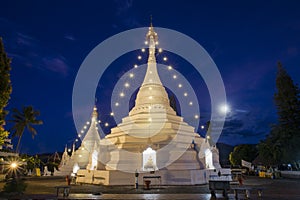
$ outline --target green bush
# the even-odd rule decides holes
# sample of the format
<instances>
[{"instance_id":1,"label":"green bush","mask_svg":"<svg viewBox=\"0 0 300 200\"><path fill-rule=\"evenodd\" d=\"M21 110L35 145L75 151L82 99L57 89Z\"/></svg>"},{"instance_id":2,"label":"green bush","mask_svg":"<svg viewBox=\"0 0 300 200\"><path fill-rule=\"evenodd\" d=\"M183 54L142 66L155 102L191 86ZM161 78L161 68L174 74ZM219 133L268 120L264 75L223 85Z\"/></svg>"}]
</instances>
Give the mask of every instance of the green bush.
<instances>
[{"instance_id":1,"label":"green bush","mask_svg":"<svg viewBox=\"0 0 300 200\"><path fill-rule=\"evenodd\" d=\"M27 184L24 182L25 181L19 178L10 178L12 179L8 179L5 184L3 188L3 191L7 193L22 193L26 190Z\"/></svg>"}]
</instances>

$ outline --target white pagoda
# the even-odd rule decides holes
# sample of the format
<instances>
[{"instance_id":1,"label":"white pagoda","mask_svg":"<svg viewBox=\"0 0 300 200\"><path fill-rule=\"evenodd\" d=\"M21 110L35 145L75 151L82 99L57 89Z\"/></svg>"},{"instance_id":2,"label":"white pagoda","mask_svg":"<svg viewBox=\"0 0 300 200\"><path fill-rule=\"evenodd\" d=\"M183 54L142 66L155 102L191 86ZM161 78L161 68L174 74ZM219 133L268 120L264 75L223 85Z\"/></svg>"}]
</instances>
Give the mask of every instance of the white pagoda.
<instances>
[{"instance_id":1,"label":"white pagoda","mask_svg":"<svg viewBox=\"0 0 300 200\"><path fill-rule=\"evenodd\" d=\"M138 91L134 106L126 117L123 118L121 123L111 129L111 133L102 139L95 135L96 131L90 132L91 128L83 140L80 148L75 153L76 158L73 164L78 163L80 168L77 173L77 182L110 185L128 185L134 183L134 172L140 172L139 181L142 182L143 176L153 174L161 179L161 184L177 185L190 184L202 184L207 182L209 172L215 169L221 170L219 162L219 153L215 146L212 147L206 139L201 137L195 132L194 128L186 123L182 117L176 115L176 113L170 105L168 95L159 77L155 55L156 47L158 36L151 24L146 36L149 47L149 55L148 59L147 70L142 84ZM78 152L81 148L89 149L84 158L93 158L85 161L85 166L78 156L85 153ZM93 116L96 117L95 110Z\"/></svg>"},{"instance_id":2,"label":"white pagoda","mask_svg":"<svg viewBox=\"0 0 300 200\"><path fill-rule=\"evenodd\" d=\"M95 170L102 164L98 162L98 158L100 146L100 135L98 131L97 122L98 115L96 106L95 106L92 113L91 120L87 125L90 125L88 130L86 134L81 143L81 146L75 151L75 142L73 145L72 154L70 157L68 153L67 147L65 147L65 150L62 156L62 160L59 167L59 171L56 172L55 175L60 176L64 176L73 174L77 173L78 169L82 169Z\"/></svg>"}]
</instances>

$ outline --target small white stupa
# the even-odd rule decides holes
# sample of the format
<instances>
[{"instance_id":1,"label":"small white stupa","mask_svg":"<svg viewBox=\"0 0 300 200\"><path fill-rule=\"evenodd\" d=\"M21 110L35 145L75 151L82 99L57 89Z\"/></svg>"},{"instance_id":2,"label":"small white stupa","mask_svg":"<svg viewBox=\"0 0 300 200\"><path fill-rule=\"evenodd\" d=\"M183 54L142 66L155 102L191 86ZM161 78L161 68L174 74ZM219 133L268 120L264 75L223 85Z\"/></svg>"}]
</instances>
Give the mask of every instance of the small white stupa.
<instances>
[{"instance_id":1,"label":"small white stupa","mask_svg":"<svg viewBox=\"0 0 300 200\"><path fill-rule=\"evenodd\" d=\"M85 169L92 170L96 169L102 164L98 162L98 158L100 147L100 135L97 129L97 121L98 115L96 106L95 105L92 113L91 120L87 125L91 125L90 126L86 134L81 143L81 145L76 151L75 148L75 142L73 145L72 154L73 155L69 156L67 151L67 147L66 147L62 157L62 159L61 163L59 167L59 171L57 171L55 175L62 176L71 175L71 173L77 173L78 169Z\"/></svg>"}]
</instances>

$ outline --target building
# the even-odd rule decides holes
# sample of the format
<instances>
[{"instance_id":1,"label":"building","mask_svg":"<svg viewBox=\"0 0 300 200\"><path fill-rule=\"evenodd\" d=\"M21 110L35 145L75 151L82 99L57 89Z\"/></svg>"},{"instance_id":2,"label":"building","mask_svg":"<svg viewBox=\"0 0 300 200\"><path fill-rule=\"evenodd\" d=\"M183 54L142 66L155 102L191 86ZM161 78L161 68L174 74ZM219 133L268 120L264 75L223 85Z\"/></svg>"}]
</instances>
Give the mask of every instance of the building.
<instances>
[{"instance_id":1,"label":"building","mask_svg":"<svg viewBox=\"0 0 300 200\"><path fill-rule=\"evenodd\" d=\"M219 162L219 154L218 149L214 146L210 146L208 140L199 136L195 131L193 127L187 124L182 117L178 116L171 106L166 90L161 82L157 69L155 53L158 36L151 24L146 36L149 47L149 54L146 74L143 82L137 94L135 105L130 111L128 115L115 127L111 129L111 133L101 140L99 134L96 128L97 118L96 109L95 107L92 116L92 122L88 131L82 142L81 147L76 151L62 163L61 171L68 168L69 171L74 168L73 172L77 174L77 182L110 185L125 185L134 184L135 180L134 173L138 172L142 175L138 178L142 181L143 176L153 174L161 179L161 184L177 185L190 184L202 184L207 182L209 173L215 169L221 170Z\"/></svg>"}]
</instances>

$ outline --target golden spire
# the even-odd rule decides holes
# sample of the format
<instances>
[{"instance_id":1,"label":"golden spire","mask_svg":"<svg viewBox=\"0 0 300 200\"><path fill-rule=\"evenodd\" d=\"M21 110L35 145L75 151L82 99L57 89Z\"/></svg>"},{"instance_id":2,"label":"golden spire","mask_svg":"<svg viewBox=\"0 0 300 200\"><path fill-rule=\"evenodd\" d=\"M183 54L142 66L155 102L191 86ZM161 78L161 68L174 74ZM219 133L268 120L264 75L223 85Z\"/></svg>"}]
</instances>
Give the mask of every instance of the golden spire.
<instances>
[{"instance_id":1,"label":"golden spire","mask_svg":"<svg viewBox=\"0 0 300 200\"><path fill-rule=\"evenodd\" d=\"M98 116L97 109L96 105L94 105L92 115L92 120L95 120L96 121Z\"/></svg>"},{"instance_id":2,"label":"golden spire","mask_svg":"<svg viewBox=\"0 0 300 200\"><path fill-rule=\"evenodd\" d=\"M156 63L155 54L155 47L158 43L158 38L157 34L154 30L152 23L152 17L151 15L151 20L149 30L146 36L146 39L148 43L149 47L149 54L148 63Z\"/></svg>"}]
</instances>

